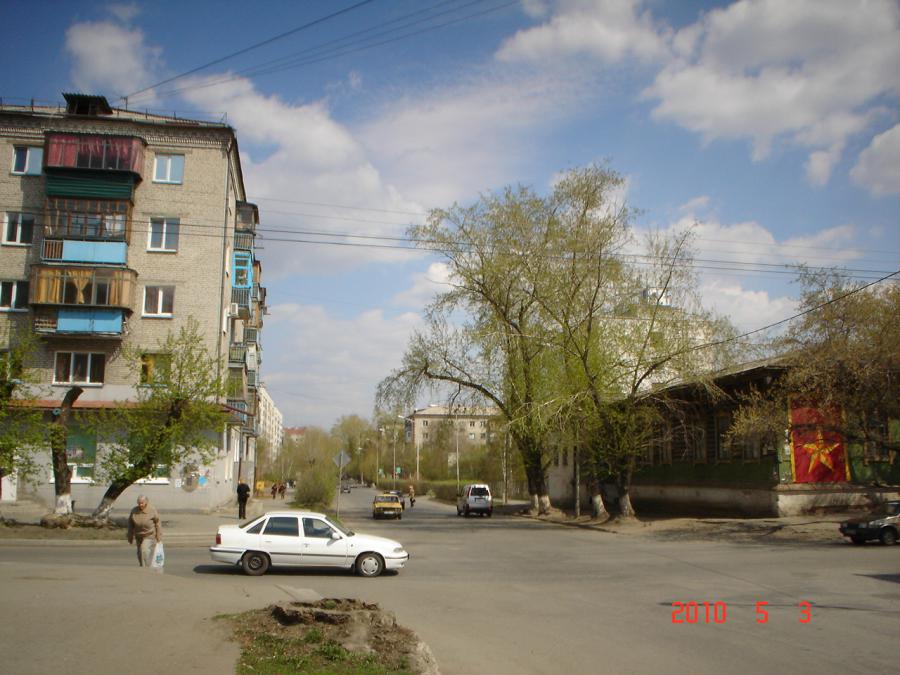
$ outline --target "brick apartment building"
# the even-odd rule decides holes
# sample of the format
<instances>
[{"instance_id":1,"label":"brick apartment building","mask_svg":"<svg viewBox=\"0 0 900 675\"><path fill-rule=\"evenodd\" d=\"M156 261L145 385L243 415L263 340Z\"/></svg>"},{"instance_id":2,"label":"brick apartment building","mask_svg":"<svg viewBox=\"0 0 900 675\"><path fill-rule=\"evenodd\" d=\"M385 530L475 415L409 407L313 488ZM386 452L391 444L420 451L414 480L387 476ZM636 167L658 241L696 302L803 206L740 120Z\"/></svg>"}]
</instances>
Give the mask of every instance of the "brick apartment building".
<instances>
[{"instance_id":1,"label":"brick apartment building","mask_svg":"<svg viewBox=\"0 0 900 675\"><path fill-rule=\"evenodd\" d=\"M190 317L197 321L206 346L227 370L229 423L220 439L218 456L208 466L187 465L160 472L128 490L119 502L130 505L140 491L165 508L216 506L232 498L239 473L250 480L254 472L258 373L261 361L260 336L267 302L254 245L259 218L257 207L246 199L235 131L228 125L113 109L102 96L65 94L65 107L0 106L0 174L0 350L5 349L16 329L29 329L39 338L37 360L43 406L53 409L74 383L85 389L75 407L83 411L134 398L136 383L120 353L126 344L147 350L147 367L152 367L153 351L169 332L176 332ZM93 483L96 462L104 443L72 426L68 443L73 478L72 495L80 507L96 506L106 485ZM52 473L47 462L47 481L38 487L38 496L52 503ZM4 484L4 500L16 493Z\"/></svg>"}]
</instances>

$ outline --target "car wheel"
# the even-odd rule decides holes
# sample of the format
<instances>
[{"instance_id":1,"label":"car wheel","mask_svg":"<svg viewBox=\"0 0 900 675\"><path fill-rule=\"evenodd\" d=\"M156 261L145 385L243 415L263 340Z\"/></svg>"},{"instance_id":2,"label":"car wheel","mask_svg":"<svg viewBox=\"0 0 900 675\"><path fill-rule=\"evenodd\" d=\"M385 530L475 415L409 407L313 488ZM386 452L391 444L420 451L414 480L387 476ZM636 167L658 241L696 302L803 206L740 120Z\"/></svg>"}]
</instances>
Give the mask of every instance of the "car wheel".
<instances>
[{"instance_id":1,"label":"car wheel","mask_svg":"<svg viewBox=\"0 0 900 675\"><path fill-rule=\"evenodd\" d=\"M402 519L402 513L399 513L397 516L398 521L399 520Z\"/></svg>"},{"instance_id":2,"label":"car wheel","mask_svg":"<svg viewBox=\"0 0 900 675\"><path fill-rule=\"evenodd\" d=\"M356 565L356 571L360 576L369 577L376 577L380 575L384 568L384 562L380 555L373 553L364 553L357 558Z\"/></svg>"},{"instance_id":3,"label":"car wheel","mask_svg":"<svg viewBox=\"0 0 900 675\"><path fill-rule=\"evenodd\" d=\"M897 541L897 532L892 528L887 527L881 530L879 538L882 544L887 546L894 545Z\"/></svg>"},{"instance_id":4,"label":"car wheel","mask_svg":"<svg viewBox=\"0 0 900 675\"><path fill-rule=\"evenodd\" d=\"M462 516L462 512L460 508L457 505L457 516L460 517Z\"/></svg>"},{"instance_id":5,"label":"car wheel","mask_svg":"<svg viewBox=\"0 0 900 675\"><path fill-rule=\"evenodd\" d=\"M861 545L865 544L866 540L862 537L858 536L851 536L850 539L854 545Z\"/></svg>"},{"instance_id":6,"label":"car wheel","mask_svg":"<svg viewBox=\"0 0 900 675\"><path fill-rule=\"evenodd\" d=\"M467 504L464 508L464 515L467 519L470 515L470 511L468 506Z\"/></svg>"},{"instance_id":7,"label":"car wheel","mask_svg":"<svg viewBox=\"0 0 900 675\"><path fill-rule=\"evenodd\" d=\"M269 557L264 553L255 551L251 551L244 554L242 561L242 566L245 573L251 576L259 576L264 574L268 569L270 565Z\"/></svg>"}]
</instances>

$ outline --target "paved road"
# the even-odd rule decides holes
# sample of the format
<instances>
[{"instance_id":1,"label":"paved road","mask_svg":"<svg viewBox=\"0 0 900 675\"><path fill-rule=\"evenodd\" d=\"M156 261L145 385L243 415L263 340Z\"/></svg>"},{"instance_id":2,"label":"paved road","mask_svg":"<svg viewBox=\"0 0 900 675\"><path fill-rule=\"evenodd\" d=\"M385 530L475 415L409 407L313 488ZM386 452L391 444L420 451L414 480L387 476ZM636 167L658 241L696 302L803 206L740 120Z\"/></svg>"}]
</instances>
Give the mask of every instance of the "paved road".
<instances>
[{"instance_id":1,"label":"paved road","mask_svg":"<svg viewBox=\"0 0 900 675\"><path fill-rule=\"evenodd\" d=\"M225 663L234 654L199 645L211 614L263 605L275 599L312 592L327 597L354 597L382 604L430 645L445 675L489 671L493 673L670 672L782 672L807 673L898 672L896 641L900 625L900 547L852 547L836 538L833 545L764 545L709 542L667 542L556 526L519 518L457 518L453 507L422 499L398 521L372 521L368 514L373 491L360 488L342 496L342 517L352 528L399 539L413 555L403 572L373 580L332 572L276 572L250 579L236 570L209 562L204 548L169 547L164 578L151 579L132 568L131 550L123 547L0 548L0 583L7 589L14 580L13 613L29 628L15 631L0 625L0 650L36 638L56 588L76 598L81 583L87 603L70 609L73 622L88 620L133 583L132 605L152 619L165 640L196 639L198 646L184 672L217 672L210 657ZM700 602L697 623L674 624L672 602ZM768 622L757 624L756 604L767 601ZM703 602L721 603L707 624ZM804 624L801 602L810 602L810 620ZM77 653L80 644L73 638L70 648ZM38 605L26 601L37 592ZM97 574L105 581L85 582Z\"/></svg>"}]
</instances>

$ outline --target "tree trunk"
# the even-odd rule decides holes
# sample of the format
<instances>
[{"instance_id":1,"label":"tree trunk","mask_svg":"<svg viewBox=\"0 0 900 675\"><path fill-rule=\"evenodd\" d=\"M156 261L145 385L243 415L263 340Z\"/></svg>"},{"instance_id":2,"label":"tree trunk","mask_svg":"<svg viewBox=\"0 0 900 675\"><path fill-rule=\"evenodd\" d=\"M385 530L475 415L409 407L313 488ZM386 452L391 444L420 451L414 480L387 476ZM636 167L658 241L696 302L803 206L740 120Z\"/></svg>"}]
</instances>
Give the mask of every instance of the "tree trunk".
<instances>
[{"instance_id":1,"label":"tree trunk","mask_svg":"<svg viewBox=\"0 0 900 675\"><path fill-rule=\"evenodd\" d=\"M54 514L59 515L69 515L72 511L71 488L72 472L68 465L67 454L68 423L74 403L83 392L83 388L75 386L69 389L62 402L57 416L50 433L51 454L55 486L55 503Z\"/></svg>"},{"instance_id":2,"label":"tree trunk","mask_svg":"<svg viewBox=\"0 0 900 675\"><path fill-rule=\"evenodd\" d=\"M630 495L630 473L619 477L617 482L619 517L623 519L632 519L636 518L636 514L631 502Z\"/></svg>"},{"instance_id":3,"label":"tree trunk","mask_svg":"<svg viewBox=\"0 0 900 675\"><path fill-rule=\"evenodd\" d=\"M591 496L592 507L592 514L595 519L609 520L610 514L606 508L601 494L598 492Z\"/></svg>"},{"instance_id":4,"label":"tree trunk","mask_svg":"<svg viewBox=\"0 0 900 675\"><path fill-rule=\"evenodd\" d=\"M118 478L111 483L104 494L99 504L93 512L92 517L99 520L108 520L110 512L114 503L125 490L135 482L135 479L125 478ZM147 475L152 469L152 467L148 467L146 472L140 475Z\"/></svg>"}]
</instances>

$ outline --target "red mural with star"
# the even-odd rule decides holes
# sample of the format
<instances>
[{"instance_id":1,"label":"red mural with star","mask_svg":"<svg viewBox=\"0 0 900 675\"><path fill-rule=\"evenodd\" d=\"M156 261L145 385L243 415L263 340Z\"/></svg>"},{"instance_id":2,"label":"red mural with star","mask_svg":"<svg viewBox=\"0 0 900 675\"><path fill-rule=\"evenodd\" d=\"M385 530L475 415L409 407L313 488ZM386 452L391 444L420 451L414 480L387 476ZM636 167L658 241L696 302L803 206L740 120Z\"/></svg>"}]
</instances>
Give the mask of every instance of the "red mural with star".
<instances>
[{"instance_id":1,"label":"red mural with star","mask_svg":"<svg viewBox=\"0 0 900 675\"><path fill-rule=\"evenodd\" d=\"M843 436L837 429L840 425L841 415L840 409L834 407L824 410L812 404L799 401L791 401L790 408L791 440L793 480L798 483L817 483L844 482L849 480L849 469L846 447Z\"/></svg>"}]
</instances>

